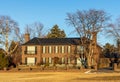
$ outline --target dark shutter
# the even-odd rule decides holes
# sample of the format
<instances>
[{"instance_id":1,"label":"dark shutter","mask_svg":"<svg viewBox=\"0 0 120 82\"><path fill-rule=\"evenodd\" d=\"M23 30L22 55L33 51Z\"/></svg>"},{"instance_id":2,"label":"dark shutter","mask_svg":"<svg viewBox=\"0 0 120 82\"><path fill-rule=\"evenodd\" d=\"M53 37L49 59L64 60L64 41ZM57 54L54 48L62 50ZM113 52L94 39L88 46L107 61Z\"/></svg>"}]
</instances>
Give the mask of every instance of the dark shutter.
<instances>
[{"instance_id":1,"label":"dark shutter","mask_svg":"<svg viewBox=\"0 0 120 82\"><path fill-rule=\"evenodd\" d=\"M37 46L35 46L35 54L37 54Z\"/></svg>"},{"instance_id":2,"label":"dark shutter","mask_svg":"<svg viewBox=\"0 0 120 82\"><path fill-rule=\"evenodd\" d=\"M37 61L37 60L36 56L35 59L35 65Z\"/></svg>"},{"instance_id":3,"label":"dark shutter","mask_svg":"<svg viewBox=\"0 0 120 82\"><path fill-rule=\"evenodd\" d=\"M27 64L27 58L25 58L25 64Z\"/></svg>"},{"instance_id":4,"label":"dark shutter","mask_svg":"<svg viewBox=\"0 0 120 82\"><path fill-rule=\"evenodd\" d=\"M25 46L25 52L23 53L27 54L27 46Z\"/></svg>"}]
</instances>

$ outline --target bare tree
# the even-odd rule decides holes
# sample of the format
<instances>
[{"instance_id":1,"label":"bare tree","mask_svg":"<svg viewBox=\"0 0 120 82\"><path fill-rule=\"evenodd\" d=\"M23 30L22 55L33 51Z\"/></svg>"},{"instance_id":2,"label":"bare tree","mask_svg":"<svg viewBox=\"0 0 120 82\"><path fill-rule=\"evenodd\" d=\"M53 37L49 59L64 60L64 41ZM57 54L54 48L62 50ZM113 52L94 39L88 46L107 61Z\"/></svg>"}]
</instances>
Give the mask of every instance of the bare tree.
<instances>
[{"instance_id":1,"label":"bare tree","mask_svg":"<svg viewBox=\"0 0 120 82\"><path fill-rule=\"evenodd\" d=\"M36 34L37 37L41 38L43 36L43 32L42 34L43 30L43 26L44 27L42 23L38 22L35 22L33 26L35 26Z\"/></svg>"},{"instance_id":2,"label":"bare tree","mask_svg":"<svg viewBox=\"0 0 120 82\"><path fill-rule=\"evenodd\" d=\"M42 31L43 33L43 28L44 28L43 24L39 22L35 22L35 23L27 25L26 25L25 29L25 33L29 33L33 39L33 37L37 37L41 38L43 35Z\"/></svg>"},{"instance_id":3,"label":"bare tree","mask_svg":"<svg viewBox=\"0 0 120 82\"><path fill-rule=\"evenodd\" d=\"M118 50L117 50L120 55L120 17L118 17L115 22L116 23L112 23L107 26L110 28L106 29L108 36L112 37L112 39L113 37L115 41L116 40L117 45L116 43L117 47Z\"/></svg>"},{"instance_id":4,"label":"bare tree","mask_svg":"<svg viewBox=\"0 0 120 82\"><path fill-rule=\"evenodd\" d=\"M80 60L87 58L88 63L87 63L90 68L93 64L92 62L94 59L95 64L97 64L97 60L98 58L96 55L96 57L94 56L96 52L97 53L98 53L97 46L96 48L97 44L96 40L97 38L97 33L99 32L106 27L107 22L110 17L107 15L105 11L101 10L89 9L91 10L85 11L87 10L79 11L79 10L75 13L67 13L67 18L66 20L69 25L75 28L76 31L80 38L80 42L82 46L84 46L83 52L84 52L83 54L79 54ZM94 40L96 41L93 41ZM99 54L96 54L97 55Z\"/></svg>"},{"instance_id":5,"label":"bare tree","mask_svg":"<svg viewBox=\"0 0 120 82\"><path fill-rule=\"evenodd\" d=\"M14 36L14 33L16 33L16 30L19 29L18 24L8 16L0 16L0 34L1 40L0 40L2 45L5 45L5 49L7 54L10 54L8 50L9 48L10 43L9 45L10 42L10 39L13 34ZM17 34L15 34L15 35L16 35ZM15 49L14 48L14 50L15 50Z\"/></svg>"},{"instance_id":6,"label":"bare tree","mask_svg":"<svg viewBox=\"0 0 120 82\"><path fill-rule=\"evenodd\" d=\"M116 19L115 23L108 24L110 25L107 27L111 27L108 29L106 29L109 36L111 36L115 38L116 39L120 39L120 17Z\"/></svg>"}]
</instances>

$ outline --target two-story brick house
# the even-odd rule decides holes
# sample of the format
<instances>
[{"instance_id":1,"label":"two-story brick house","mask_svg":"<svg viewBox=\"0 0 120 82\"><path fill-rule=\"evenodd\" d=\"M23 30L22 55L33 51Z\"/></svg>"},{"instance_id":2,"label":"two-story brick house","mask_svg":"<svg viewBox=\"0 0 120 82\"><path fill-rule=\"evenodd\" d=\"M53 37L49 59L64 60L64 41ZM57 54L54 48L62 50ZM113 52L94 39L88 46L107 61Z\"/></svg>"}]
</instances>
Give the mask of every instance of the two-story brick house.
<instances>
[{"instance_id":1,"label":"two-story brick house","mask_svg":"<svg viewBox=\"0 0 120 82\"><path fill-rule=\"evenodd\" d=\"M53 63L53 59L56 57L60 59L58 60L60 60L62 64L74 63L77 64L82 63L76 58L78 58L80 57L76 57L81 53L77 53L79 52L77 51L82 52L83 48L84 47L80 45L80 38L36 38L36 37L30 40L29 34L26 34L25 37L26 42L22 45L22 63L25 64L29 65L31 64L33 65L43 63L49 63L49 64ZM71 58L71 56L74 56L75 58Z\"/></svg>"},{"instance_id":2,"label":"two-story brick house","mask_svg":"<svg viewBox=\"0 0 120 82\"><path fill-rule=\"evenodd\" d=\"M48 63L53 63L53 58L58 57L61 61L61 63L70 63L71 61L69 57L70 57L70 56L75 54L76 48L82 47L80 46L79 45L79 38L36 38L36 37L30 40L29 35L30 34L26 34L25 37L26 41L22 46L22 63L25 64L36 64L50 62Z\"/></svg>"}]
</instances>

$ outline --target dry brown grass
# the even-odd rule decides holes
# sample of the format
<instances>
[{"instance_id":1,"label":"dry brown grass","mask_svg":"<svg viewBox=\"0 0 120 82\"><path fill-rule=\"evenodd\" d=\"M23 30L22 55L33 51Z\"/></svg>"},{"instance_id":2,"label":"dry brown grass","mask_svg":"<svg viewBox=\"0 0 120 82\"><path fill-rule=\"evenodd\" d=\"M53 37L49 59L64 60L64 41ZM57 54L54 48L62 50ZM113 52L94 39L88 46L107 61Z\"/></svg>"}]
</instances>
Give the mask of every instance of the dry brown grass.
<instances>
[{"instance_id":1,"label":"dry brown grass","mask_svg":"<svg viewBox=\"0 0 120 82\"><path fill-rule=\"evenodd\" d=\"M91 73L87 74L79 72L1 72L0 75L0 82L120 82L120 73Z\"/></svg>"}]
</instances>

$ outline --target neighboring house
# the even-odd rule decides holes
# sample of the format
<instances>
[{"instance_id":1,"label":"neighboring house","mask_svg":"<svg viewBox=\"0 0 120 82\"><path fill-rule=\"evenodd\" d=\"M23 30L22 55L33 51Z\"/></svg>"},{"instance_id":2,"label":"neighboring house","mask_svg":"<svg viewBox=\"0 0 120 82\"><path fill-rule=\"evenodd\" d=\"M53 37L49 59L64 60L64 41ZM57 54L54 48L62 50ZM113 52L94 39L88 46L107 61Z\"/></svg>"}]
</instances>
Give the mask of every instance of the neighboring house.
<instances>
[{"instance_id":1,"label":"neighboring house","mask_svg":"<svg viewBox=\"0 0 120 82\"><path fill-rule=\"evenodd\" d=\"M54 60L54 58L58 58L59 62L59 63L64 64L72 63L77 64L81 62L77 60L80 58L79 57L77 58L77 55L81 54L78 52L84 47L79 44L80 42L80 38L36 38L36 37L30 40L29 34L26 34L25 37L26 42L22 45L22 64L32 65L41 64L47 63L52 64L53 64ZM75 55L76 57L71 57Z\"/></svg>"}]
</instances>

